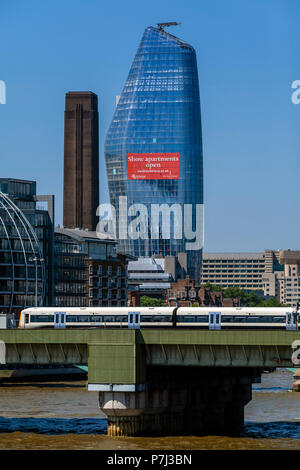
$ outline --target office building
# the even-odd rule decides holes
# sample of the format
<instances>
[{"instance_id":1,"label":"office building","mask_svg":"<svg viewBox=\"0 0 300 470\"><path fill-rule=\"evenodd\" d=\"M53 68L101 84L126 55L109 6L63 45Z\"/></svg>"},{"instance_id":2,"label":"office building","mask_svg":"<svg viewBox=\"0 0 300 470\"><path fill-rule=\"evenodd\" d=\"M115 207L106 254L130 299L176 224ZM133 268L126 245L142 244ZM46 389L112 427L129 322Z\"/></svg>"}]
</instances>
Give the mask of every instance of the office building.
<instances>
[{"instance_id":1,"label":"office building","mask_svg":"<svg viewBox=\"0 0 300 470\"><path fill-rule=\"evenodd\" d=\"M184 204L190 204L193 209L193 224L195 220L196 205L203 206L203 172L200 103L196 54L192 46L175 36L165 31L163 26L146 28L122 92L117 102L116 109L105 140L105 154L110 200L116 211L117 217L124 217L119 210L120 196L126 197L128 207L138 204L144 204L148 211L143 216L144 232L142 237L136 239L117 234L122 251L138 257L167 256L175 256L180 252L187 252L187 272L193 279L200 279L202 245L195 249L187 249L185 233L176 233L174 220L180 223L183 218ZM180 215L175 212L170 215L170 235L164 233L163 225L165 220L162 216L156 225L151 221L150 213L154 204L167 204L170 209L173 204L179 205L181 211Z\"/></svg>"},{"instance_id":2,"label":"office building","mask_svg":"<svg viewBox=\"0 0 300 470\"><path fill-rule=\"evenodd\" d=\"M187 275L187 253L178 253L177 256L156 257L154 256L150 258L142 257L128 262L128 289L132 292L138 292L142 295L147 295L160 298L166 298L166 293L168 289L170 289L172 282L177 282L178 279L185 279Z\"/></svg>"},{"instance_id":3,"label":"office building","mask_svg":"<svg viewBox=\"0 0 300 470\"><path fill-rule=\"evenodd\" d=\"M272 273L275 271L282 271L283 267L279 261L279 251L266 250L263 252L243 252L207 253L203 253L201 282L204 284L208 282L215 285L220 285L225 288L235 286L247 290L263 290L263 277L264 273Z\"/></svg>"},{"instance_id":4,"label":"office building","mask_svg":"<svg viewBox=\"0 0 300 470\"><path fill-rule=\"evenodd\" d=\"M112 239L99 238L100 234L86 230L78 229L69 229L57 227L55 231L55 305L63 307L92 307L127 306L127 258L123 255L116 253L116 241Z\"/></svg>"},{"instance_id":5,"label":"office building","mask_svg":"<svg viewBox=\"0 0 300 470\"><path fill-rule=\"evenodd\" d=\"M279 271L269 272L264 273L262 280L263 282L264 295L267 297L274 297L283 304L295 307L300 303L300 250L279 250L279 262L283 269Z\"/></svg>"},{"instance_id":6,"label":"office building","mask_svg":"<svg viewBox=\"0 0 300 470\"><path fill-rule=\"evenodd\" d=\"M53 298L53 233L54 211L54 196L37 196L36 191L36 183L31 181L7 178L0 178L0 313L15 313L17 318L22 309L31 306L51 305ZM41 208L41 204L48 206Z\"/></svg>"}]
</instances>

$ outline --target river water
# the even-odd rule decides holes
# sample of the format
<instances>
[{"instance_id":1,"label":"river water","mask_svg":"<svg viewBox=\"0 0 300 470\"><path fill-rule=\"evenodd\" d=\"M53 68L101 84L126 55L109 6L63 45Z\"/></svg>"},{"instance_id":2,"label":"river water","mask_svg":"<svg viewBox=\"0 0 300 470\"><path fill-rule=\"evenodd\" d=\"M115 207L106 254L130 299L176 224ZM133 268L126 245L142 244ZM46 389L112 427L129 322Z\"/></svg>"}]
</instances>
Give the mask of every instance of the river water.
<instances>
[{"instance_id":1,"label":"river water","mask_svg":"<svg viewBox=\"0 0 300 470\"><path fill-rule=\"evenodd\" d=\"M144 449L155 450L164 449L169 450L216 449L300 449L300 393L291 392L293 378L292 373L284 369L280 369L275 372L262 375L262 384L253 384L253 400L245 407L245 428L239 437L221 436L195 436L148 438L111 438L106 436L106 420L98 408L97 392L88 392L85 381L44 382L34 383L14 382L0 384L0 449L71 449L140 450Z\"/></svg>"}]
</instances>

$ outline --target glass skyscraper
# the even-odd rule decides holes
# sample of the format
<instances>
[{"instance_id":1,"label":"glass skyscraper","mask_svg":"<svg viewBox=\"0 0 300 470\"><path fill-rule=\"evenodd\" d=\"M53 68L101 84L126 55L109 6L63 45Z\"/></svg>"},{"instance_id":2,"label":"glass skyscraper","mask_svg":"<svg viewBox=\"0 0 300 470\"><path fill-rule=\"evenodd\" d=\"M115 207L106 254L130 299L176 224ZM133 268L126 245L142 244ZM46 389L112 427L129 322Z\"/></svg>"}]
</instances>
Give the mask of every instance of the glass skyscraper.
<instances>
[{"instance_id":1,"label":"glass skyscraper","mask_svg":"<svg viewBox=\"0 0 300 470\"><path fill-rule=\"evenodd\" d=\"M187 252L188 272L194 279L199 280L202 249L187 250L183 223L181 238L174 231L173 221L179 215L171 212L171 237L164 237L161 217L157 230L158 236L151 235L150 204L180 204L183 222L184 203L193 205L193 227L195 231L195 205L203 205L203 170L200 103L196 54L191 45L165 31L162 26L146 28L118 103L105 140L105 156L111 204L115 207L118 217L119 196L126 196L128 207L134 204L143 204L147 206L149 218L146 230L149 238L137 239L119 239L119 244L124 251L137 256L175 255L179 252Z\"/></svg>"}]
</instances>

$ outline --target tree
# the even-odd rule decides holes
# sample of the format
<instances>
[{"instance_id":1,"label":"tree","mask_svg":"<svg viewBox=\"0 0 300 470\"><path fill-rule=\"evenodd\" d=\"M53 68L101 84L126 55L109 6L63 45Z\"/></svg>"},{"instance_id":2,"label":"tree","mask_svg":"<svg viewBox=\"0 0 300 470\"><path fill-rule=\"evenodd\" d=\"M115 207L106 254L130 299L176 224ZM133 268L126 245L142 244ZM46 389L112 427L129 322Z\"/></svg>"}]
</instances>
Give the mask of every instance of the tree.
<instances>
[{"instance_id":1,"label":"tree","mask_svg":"<svg viewBox=\"0 0 300 470\"><path fill-rule=\"evenodd\" d=\"M205 287L207 289L208 289L212 292L223 292L224 288L220 285L216 285L209 283L211 282L207 282L202 286Z\"/></svg>"},{"instance_id":2,"label":"tree","mask_svg":"<svg viewBox=\"0 0 300 470\"><path fill-rule=\"evenodd\" d=\"M141 296L140 301L141 306L146 307L155 307L166 306L166 302L162 299L154 298L147 296Z\"/></svg>"},{"instance_id":3,"label":"tree","mask_svg":"<svg viewBox=\"0 0 300 470\"><path fill-rule=\"evenodd\" d=\"M256 307L279 307L284 305L280 303L277 299L273 298L265 299L260 296L254 291L248 293L239 287L233 286L225 289L220 286L213 285L207 282L204 286L208 288L212 291L216 291L221 290L223 293L224 298L236 298L240 300L241 306Z\"/></svg>"},{"instance_id":4,"label":"tree","mask_svg":"<svg viewBox=\"0 0 300 470\"><path fill-rule=\"evenodd\" d=\"M245 293L241 288L232 286L226 289L225 289L223 293L225 298L234 298L241 299L244 297Z\"/></svg>"}]
</instances>

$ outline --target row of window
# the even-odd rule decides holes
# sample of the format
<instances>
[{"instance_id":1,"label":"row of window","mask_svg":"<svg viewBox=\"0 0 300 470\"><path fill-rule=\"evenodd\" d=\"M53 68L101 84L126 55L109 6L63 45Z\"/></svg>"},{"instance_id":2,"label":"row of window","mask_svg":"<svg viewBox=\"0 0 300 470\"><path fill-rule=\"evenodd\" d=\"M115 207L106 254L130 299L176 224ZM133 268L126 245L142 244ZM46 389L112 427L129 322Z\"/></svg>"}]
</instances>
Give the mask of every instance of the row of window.
<instances>
[{"instance_id":1,"label":"row of window","mask_svg":"<svg viewBox=\"0 0 300 470\"><path fill-rule=\"evenodd\" d=\"M127 322L128 318L127 315L113 315L115 316L107 315L66 315L66 323L88 323L99 322L103 323L108 322ZM225 315L221 317L223 323L285 323L287 317L283 316L273 316L269 315L261 316L233 316ZM172 315L141 315L141 322L172 322ZM189 322L208 323L208 315L199 315L195 316L191 315L186 316L180 315L176 317L178 322ZM30 320L33 323L54 323L54 315L31 315Z\"/></svg>"}]
</instances>

